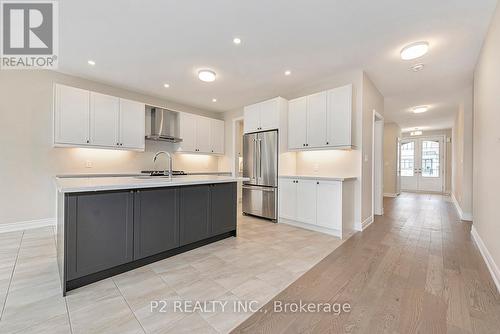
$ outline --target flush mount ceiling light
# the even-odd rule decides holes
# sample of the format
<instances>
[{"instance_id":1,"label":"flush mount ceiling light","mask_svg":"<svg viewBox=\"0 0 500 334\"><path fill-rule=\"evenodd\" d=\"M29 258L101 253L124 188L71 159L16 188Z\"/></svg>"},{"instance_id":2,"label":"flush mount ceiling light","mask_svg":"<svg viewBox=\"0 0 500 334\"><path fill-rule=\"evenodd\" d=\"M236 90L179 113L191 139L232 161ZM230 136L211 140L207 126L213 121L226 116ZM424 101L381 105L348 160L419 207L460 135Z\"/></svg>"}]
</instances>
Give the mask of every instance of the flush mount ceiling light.
<instances>
[{"instance_id":1,"label":"flush mount ceiling light","mask_svg":"<svg viewBox=\"0 0 500 334\"><path fill-rule=\"evenodd\" d=\"M212 102L216 103L214 102L217 102L217 100L218 99L214 98L213 97Z\"/></svg>"},{"instance_id":2,"label":"flush mount ceiling light","mask_svg":"<svg viewBox=\"0 0 500 334\"><path fill-rule=\"evenodd\" d=\"M233 43L237 45L241 44L241 42L242 42L240 38L236 37L233 39Z\"/></svg>"},{"instance_id":3,"label":"flush mount ceiling light","mask_svg":"<svg viewBox=\"0 0 500 334\"><path fill-rule=\"evenodd\" d=\"M88 60L88 64L92 66L94 66L96 64L95 61L91 60Z\"/></svg>"},{"instance_id":4,"label":"flush mount ceiling light","mask_svg":"<svg viewBox=\"0 0 500 334\"><path fill-rule=\"evenodd\" d=\"M424 41L420 41L422 42L418 42L410 44L404 47L401 51L400 55L402 60L411 60L419 58L423 56L428 52L429 48L429 43Z\"/></svg>"},{"instance_id":5,"label":"flush mount ceiling light","mask_svg":"<svg viewBox=\"0 0 500 334\"><path fill-rule=\"evenodd\" d=\"M420 130L417 129L419 128L415 128L415 131L410 132L410 135L413 136L417 136L422 135L422 131Z\"/></svg>"},{"instance_id":6,"label":"flush mount ceiling light","mask_svg":"<svg viewBox=\"0 0 500 334\"><path fill-rule=\"evenodd\" d=\"M290 70L286 70L284 73L284 75L289 76L291 75L291 71Z\"/></svg>"},{"instance_id":7,"label":"flush mount ceiling light","mask_svg":"<svg viewBox=\"0 0 500 334\"><path fill-rule=\"evenodd\" d=\"M216 77L216 73L214 71L205 69L203 70L198 71L198 78L202 81L207 82L211 82L215 81Z\"/></svg>"},{"instance_id":8,"label":"flush mount ceiling light","mask_svg":"<svg viewBox=\"0 0 500 334\"><path fill-rule=\"evenodd\" d=\"M427 106L417 106L412 109L413 113L417 113L416 114L420 113L424 113L428 111L429 107Z\"/></svg>"},{"instance_id":9,"label":"flush mount ceiling light","mask_svg":"<svg viewBox=\"0 0 500 334\"><path fill-rule=\"evenodd\" d=\"M166 82L163 86L166 88L169 88L171 86L167 83Z\"/></svg>"},{"instance_id":10,"label":"flush mount ceiling light","mask_svg":"<svg viewBox=\"0 0 500 334\"><path fill-rule=\"evenodd\" d=\"M419 63L419 64L412 65L410 68L412 71L417 72L423 70L425 66L423 63Z\"/></svg>"}]
</instances>

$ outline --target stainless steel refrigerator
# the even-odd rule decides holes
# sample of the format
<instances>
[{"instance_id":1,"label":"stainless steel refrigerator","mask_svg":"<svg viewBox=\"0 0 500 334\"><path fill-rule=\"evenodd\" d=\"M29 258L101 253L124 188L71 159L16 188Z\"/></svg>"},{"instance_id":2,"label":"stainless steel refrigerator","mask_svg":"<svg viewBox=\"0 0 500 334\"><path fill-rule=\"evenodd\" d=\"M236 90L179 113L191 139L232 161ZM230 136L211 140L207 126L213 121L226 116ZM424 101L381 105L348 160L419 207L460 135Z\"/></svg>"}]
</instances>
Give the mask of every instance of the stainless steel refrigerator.
<instances>
[{"instance_id":1,"label":"stainless steel refrigerator","mask_svg":"<svg viewBox=\"0 0 500 334\"><path fill-rule=\"evenodd\" d=\"M277 217L278 181L278 131L269 131L249 134L245 134L243 138L243 176L251 180L243 182L242 197L242 205L243 213L258 216L276 221Z\"/></svg>"}]
</instances>

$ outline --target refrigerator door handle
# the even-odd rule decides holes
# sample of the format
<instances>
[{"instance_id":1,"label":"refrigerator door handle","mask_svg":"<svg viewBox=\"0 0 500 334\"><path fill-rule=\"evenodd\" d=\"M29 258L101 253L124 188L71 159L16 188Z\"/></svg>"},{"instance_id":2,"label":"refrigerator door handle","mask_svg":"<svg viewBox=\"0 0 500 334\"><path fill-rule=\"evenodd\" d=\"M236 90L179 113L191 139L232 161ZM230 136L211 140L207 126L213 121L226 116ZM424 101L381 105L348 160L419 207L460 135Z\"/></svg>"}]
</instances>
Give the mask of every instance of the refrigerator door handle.
<instances>
[{"instance_id":1,"label":"refrigerator door handle","mask_svg":"<svg viewBox=\"0 0 500 334\"><path fill-rule=\"evenodd\" d=\"M260 138L258 139L259 143L259 183L262 178L262 156L261 158L262 152L262 139Z\"/></svg>"},{"instance_id":2,"label":"refrigerator door handle","mask_svg":"<svg viewBox=\"0 0 500 334\"><path fill-rule=\"evenodd\" d=\"M258 181L257 166L257 158L258 160L257 151L257 140L255 139L253 139L254 143L254 161L253 165L254 171L254 179L257 179Z\"/></svg>"},{"instance_id":3,"label":"refrigerator door handle","mask_svg":"<svg viewBox=\"0 0 500 334\"><path fill-rule=\"evenodd\" d=\"M255 190L267 192L275 192L276 190L277 189L273 187L267 188L266 187L250 186L245 185L241 187L244 189Z\"/></svg>"}]
</instances>

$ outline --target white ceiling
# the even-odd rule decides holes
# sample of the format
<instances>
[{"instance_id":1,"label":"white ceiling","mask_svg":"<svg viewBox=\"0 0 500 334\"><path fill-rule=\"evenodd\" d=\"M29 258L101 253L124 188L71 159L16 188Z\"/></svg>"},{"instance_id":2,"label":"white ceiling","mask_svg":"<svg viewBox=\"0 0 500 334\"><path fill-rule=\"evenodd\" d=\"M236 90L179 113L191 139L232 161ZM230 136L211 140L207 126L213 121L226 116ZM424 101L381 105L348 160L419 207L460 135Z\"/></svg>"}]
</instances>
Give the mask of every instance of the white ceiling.
<instances>
[{"instance_id":1,"label":"white ceiling","mask_svg":"<svg viewBox=\"0 0 500 334\"><path fill-rule=\"evenodd\" d=\"M458 104L457 93L471 84L474 66L497 0L424 0L414 1L388 0L322 0L303 1L289 0L254 0L250 1L218 0L179 1L171 0L126 1L96 0L60 0L60 71L104 82L208 110L224 111L279 95L284 96L341 71L358 68L365 70L386 98L385 120L397 121L402 127L449 127ZM399 52L404 45L424 39L430 43L430 52L420 60L427 65L423 71L416 73L409 71L410 62L399 60ZM211 68L217 72L217 80L210 84L199 81L195 72L200 68ZM407 109L413 105L432 105L431 111L413 116ZM238 47L231 42L236 35L243 40ZM90 58L97 62L93 68L87 64ZM287 68L293 71L291 76L282 75ZM163 83L169 83L172 87L165 89Z\"/></svg>"}]
</instances>

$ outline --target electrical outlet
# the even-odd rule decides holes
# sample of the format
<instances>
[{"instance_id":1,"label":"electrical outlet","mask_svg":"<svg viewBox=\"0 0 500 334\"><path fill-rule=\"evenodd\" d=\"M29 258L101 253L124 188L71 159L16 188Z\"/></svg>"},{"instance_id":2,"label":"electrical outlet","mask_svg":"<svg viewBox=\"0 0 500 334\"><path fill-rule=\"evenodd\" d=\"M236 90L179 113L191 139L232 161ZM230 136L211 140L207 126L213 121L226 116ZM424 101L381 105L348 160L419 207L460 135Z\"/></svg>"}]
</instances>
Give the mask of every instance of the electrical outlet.
<instances>
[{"instance_id":1,"label":"electrical outlet","mask_svg":"<svg viewBox=\"0 0 500 334\"><path fill-rule=\"evenodd\" d=\"M314 172L318 172L319 170L319 164L317 163L315 163L313 167Z\"/></svg>"},{"instance_id":2,"label":"electrical outlet","mask_svg":"<svg viewBox=\"0 0 500 334\"><path fill-rule=\"evenodd\" d=\"M85 167L88 168L92 168L93 166L93 165L92 161L88 160L87 160L85 164Z\"/></svg>"}]
</instances>

